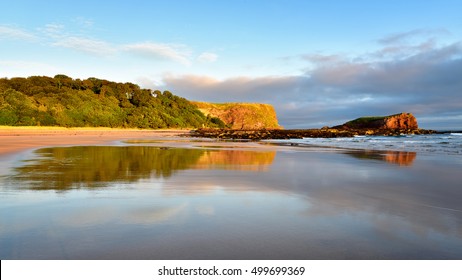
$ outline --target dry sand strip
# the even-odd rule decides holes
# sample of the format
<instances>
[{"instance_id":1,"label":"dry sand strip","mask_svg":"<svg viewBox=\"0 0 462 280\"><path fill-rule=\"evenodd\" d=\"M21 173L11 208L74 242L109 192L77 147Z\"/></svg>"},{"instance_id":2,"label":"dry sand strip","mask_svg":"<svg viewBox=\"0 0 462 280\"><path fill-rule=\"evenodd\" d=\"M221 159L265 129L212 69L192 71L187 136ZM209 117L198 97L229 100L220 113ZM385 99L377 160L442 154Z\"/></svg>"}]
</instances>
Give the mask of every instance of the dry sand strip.
<instances>
[{"instance_id":1,"label":"dry sand strip","mask_svg":"<svg viewBox=\"0 0 462 280\"><path fill-rule=\"evenodd\" d=\"M4 155L20 151L26 149L50 146L71 145L92 145L106 143L123 140L136 139L154 139L170 137L175 137L181 135L188 134L190 130L154 130L132 129L93 128L73 128L51 127L14 127L0 126L0 155Z\"/></svg>"}]
</instances>

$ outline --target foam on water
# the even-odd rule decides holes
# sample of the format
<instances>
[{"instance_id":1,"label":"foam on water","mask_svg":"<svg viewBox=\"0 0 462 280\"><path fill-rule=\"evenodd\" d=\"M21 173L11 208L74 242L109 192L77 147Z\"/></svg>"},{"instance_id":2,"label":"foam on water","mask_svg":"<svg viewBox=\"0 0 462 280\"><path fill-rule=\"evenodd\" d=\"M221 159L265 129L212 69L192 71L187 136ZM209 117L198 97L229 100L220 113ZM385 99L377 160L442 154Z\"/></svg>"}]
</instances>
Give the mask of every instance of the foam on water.
<instances>
[{"instance_id":1,"label":"foam on water","mask_svg":"<svg viewBox=\"0 0 462 280\"><path fill-rule=\"evenodd\" d=\"M443 154L449 154L462 155L462 133L451 133L449 134L415 135L389 136L362 136L339 138L309 138L284 140L283 142L287 142L295 144L302 144L327 147L360 149L381 150L414 151L417 152L425 152Z\"/></svg>"}]
</instances>

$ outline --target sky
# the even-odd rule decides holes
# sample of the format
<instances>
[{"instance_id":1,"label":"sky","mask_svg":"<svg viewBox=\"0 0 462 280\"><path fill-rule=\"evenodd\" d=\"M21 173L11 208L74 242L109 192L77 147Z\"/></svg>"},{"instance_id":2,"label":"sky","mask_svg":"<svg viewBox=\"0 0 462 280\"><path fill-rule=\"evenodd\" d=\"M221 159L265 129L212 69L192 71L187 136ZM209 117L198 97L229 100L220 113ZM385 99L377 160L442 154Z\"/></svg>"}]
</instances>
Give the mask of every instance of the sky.
<instances>
[{"instance_id":1,"label":"sky","mask_svg":"<svg viewBox=\"0 0 462 280\"><path fill-rule=\"evenodd\" d=\"M313 128L336 125L361 116L387 115L403 112L411 112L416 116L420 127L430 129L462 129L462 1L439 0L337 1L280 0L164 1L92 1L51 0L47 1L0 0L0 77L52 76L59 74L81 79L92 77L114 81L135 83L144 88L167 90L191 100L214 102L246 102L269 103L275 107L280 124L286 128Z\"/></svg>"}]
</instances>

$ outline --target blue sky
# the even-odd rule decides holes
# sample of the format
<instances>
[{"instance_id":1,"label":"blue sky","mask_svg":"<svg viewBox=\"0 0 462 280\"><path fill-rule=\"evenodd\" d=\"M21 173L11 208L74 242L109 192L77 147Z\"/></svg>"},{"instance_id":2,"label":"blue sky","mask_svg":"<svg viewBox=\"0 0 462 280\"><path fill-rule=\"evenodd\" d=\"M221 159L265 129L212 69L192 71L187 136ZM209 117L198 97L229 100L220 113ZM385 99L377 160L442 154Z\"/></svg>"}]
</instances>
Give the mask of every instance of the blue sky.
<instances>
[{"instance_id":1,"label":"blue sky","mask_svg":"<svg viewBox=\"0 0 462 280\"><path fill-rule=\"evenodd\" d=\"M305 128L339 124L359 116L392 114L404 111L415 113L421 127L441 129L462 129L462 1L297 1L293 0L279 1L193 1L65 1L2 1L0 3L0 77L8 77L65 74L74 78L94 77L123 82L135 82L143 87L170 91L187 99L215 102L260 102L274 104L281 124L287 128Z\"/></svg>"}]
</instances>

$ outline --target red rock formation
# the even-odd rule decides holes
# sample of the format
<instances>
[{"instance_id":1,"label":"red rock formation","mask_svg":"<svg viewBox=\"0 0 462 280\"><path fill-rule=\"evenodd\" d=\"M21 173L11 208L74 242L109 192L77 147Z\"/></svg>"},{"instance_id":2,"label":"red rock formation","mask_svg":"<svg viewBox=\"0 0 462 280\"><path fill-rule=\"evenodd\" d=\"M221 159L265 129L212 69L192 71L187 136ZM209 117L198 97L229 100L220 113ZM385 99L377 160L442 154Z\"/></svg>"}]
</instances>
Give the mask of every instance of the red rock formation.
<instances>
[{"instance_id":1,"label":"red rock formation","mask_svg":"<svg viewBox=\"0 0 462 280\"><path fill-rule=\"evenodd\" d=\"M393 115L381 117L365 117L356 119L352 121L348 122L343 125L338 127L346 129L373 129L396 130L413 130L418 129L417 119L410 113L401 113Z\"/></svg>"},{"instance_id":2,"label":"red rock formation","mask_svg":"<svg viewBox=\"0 0 462 280\"><path fill-rule=\"evenodd\" d=\"M281 128L278 123L276 112L272 105L267 104L247 103L222 103L222 104L202 102L193 102L192 103L197 106L200 111L205 115L209 115L213 117L218 117L227 125L232 129L249 129L253 130L272 129L276 129Z\"/></svg>"},{"instance_id":3,"label":"red rock formation","mask_svg":"<svg viewBox=\"0 0 462 280\"><path fill-rule=\"evenodd\" d=\"M416 118L410 113L401 113L401 114L390 116L384 119L385 124L384 124L382 128L387 129L418 129L418 126Z\"/></svg>"}]
</instances>

